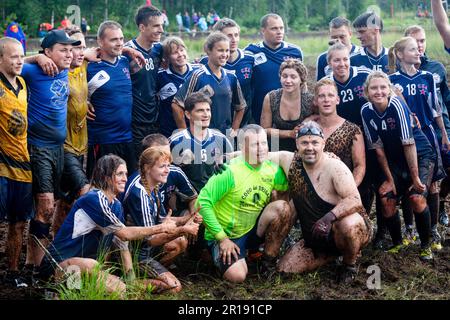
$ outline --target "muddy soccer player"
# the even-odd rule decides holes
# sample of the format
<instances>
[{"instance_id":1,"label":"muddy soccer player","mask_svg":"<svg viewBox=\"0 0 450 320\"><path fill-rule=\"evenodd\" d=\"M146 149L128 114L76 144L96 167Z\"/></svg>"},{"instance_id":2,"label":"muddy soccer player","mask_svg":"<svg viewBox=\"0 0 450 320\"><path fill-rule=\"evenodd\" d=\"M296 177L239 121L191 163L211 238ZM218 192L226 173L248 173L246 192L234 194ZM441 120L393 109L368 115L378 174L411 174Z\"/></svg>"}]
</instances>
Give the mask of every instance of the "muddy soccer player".
<instances>
[{"instance_id":1,"label":"muddy soccer player","mask_svg":"<svg viewBox=\"0 0 450 320\"><path fill-rule=\"evenodd\" d=\"M277 159L281 166L288 175L289 187L291 199L291 210L296 212L301 225L303 239L290 248L280 260L277 266L278 271L286 273L299 273L311 271L334 260L336 257L343 256L343 264L339 267L338 279L346 283L352 281L356 275L356 261L360 252L370 241L372 230L368 219L363 208L358 190L352 174L348 167L340 160L330 154L324 153L325 141L321 127L316 122L307 121L300 128L297 135L297 153L281 152L272 154L270 158Z\"/></svg>"},{"instance_id":2,"label":"muddy soccer player","mask_svg":"<svg viewBox=\"0 0 450 320\"><path fill-rule=\"evenodd\" d=\"M271 201L271 195L274 190L282 192L287 191L288 185L286 177L283 171L279 166L268 160L268 146L267 135L264 129L257 125L248 125L240 131L238 142L243 154L232 161L223 172L212 177L201 191L198 198L198 203L205 227L205 237L214 262L222 274L224 279L236 283L242 283L247 278L248 270L246 259L247 250L258 250L259 246L264 243L263 265L268 272L273 268L281 246L293 223L293 216L288 203L283 200Z\"/></svg>"}]
</instances>

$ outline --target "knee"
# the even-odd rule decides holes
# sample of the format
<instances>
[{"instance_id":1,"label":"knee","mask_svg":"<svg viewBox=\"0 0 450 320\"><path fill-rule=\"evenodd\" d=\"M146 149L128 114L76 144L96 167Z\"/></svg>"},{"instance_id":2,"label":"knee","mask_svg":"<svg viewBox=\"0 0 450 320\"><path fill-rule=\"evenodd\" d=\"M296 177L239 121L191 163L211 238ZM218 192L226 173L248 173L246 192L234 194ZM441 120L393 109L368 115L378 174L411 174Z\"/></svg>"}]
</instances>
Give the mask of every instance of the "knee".
<instances>
[{"instance_id":1,"label":"knee","mask_svg":"<svg viewBox=\"0 0 450 320\"><path fill-rule=\"evenodd\" d=\"M427 202L425 197L421 195L414 194L409 197L410 202L412 210L416 213L419 213L424 211L427 205Z\"/></svg>"},{"instance_id":2,"label":"knee","mask_svg":"<svg viewBox=\"0 0 450 320\"><path fill-rule=\"evenodd\" d=\"M44 239L49 237L50 230L50 226L52 226L48 223L44 223L40 221L32 219L30 223L29 233L34 236L38 239Z\"/></svg>"},{"instance_id":3,"label":"knee","mask_svg":"<svg viewBox=\"0 0 450 320\"><path fill-rule=\"evenodd\" d=\"M53 194L49 193L44 193L40 194L36 194L36 219L40 220L43 222L50 222L53 215L54 207L55 206Z\"/></svg>"},{"instance_id":4,"label":"knee","mask_svg":"<svg viewBox=\"0 0 450 320\"><path fill-rule=\"evenodd\" d=\"M180 237L178 241L178 245L180 253L181 252L185 252L187 249L188 245L188 241L185 236L181 237Z\"/></svg>"},{"instance_id":5,"label":"knee","mask_svg":"<svg viewBox=\"0 0 450 320\"><path fill-rule=\"evenodd\" d=\"M234 283L242 283L246 280L247 272L243 266L233 265L224 273L223 278L228 281Z\"/></svg>"},{"instance_id":6,"label":"knee","mask_svg":"<svg viewBox=\"0 0 450 320\"><path fill-rule=\"evenodd\" d=\"M388 218L389 218L395 215L396 211L396 206L397 204L395 200L384 197L384 198L381 199L383 217Z\"/></svg>"},{"instance_id":7,"label":"knee","mask_svg":"<svg viewBox=\"0 0 450 320\"><path fill-rule=\"evenodd\" d=\"M293 213L290 208L289 203L283 200L278 200L273 203L275 212L276 212L276 217L277 217L283 222L287 222L292 219Z\"/></svg>"},{"instance_id":8,"label":"knee","mask_svg":"<svg viewBox=\"0 0 450 320\"><path fill-rule=\"evenodd\" d=\"M364 220L359 214L353 214L352 216L345 218L337 224L336 233L339 238L348 240L349 241L354 241L359 237L365 235L367 229L365 225Z\"/></svg>"}]
</instances>

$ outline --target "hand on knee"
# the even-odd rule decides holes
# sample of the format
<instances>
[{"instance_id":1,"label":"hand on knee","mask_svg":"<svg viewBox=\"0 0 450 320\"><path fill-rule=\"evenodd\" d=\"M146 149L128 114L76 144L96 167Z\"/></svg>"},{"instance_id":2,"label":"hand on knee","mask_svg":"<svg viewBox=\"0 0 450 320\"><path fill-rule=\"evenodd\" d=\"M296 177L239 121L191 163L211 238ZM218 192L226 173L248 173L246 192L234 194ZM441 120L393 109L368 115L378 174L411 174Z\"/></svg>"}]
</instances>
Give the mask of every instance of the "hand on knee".
<instances>
[{"instance_id":1,"label":"hand on knee","mask_svg":"<svg viewBox=\"0 0 450 320\"><path fill-rule=\"evenodd\" d=\"M409 197L409 198L412 210L413 210L413 212L419 213L424 211L427 205L427 202L425 197L421 195L415 194L414 194Z\"/></svg>"}]
</instances>

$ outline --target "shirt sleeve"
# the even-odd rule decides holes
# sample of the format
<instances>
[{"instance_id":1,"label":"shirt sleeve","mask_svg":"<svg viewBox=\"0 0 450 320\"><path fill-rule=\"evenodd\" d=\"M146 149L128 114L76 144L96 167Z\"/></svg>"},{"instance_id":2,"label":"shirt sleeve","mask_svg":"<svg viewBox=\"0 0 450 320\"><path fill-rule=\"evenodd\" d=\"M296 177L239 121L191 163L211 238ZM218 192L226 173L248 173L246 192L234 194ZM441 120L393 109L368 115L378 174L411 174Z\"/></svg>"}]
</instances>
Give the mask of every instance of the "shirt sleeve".
<instances>
[{"instance_id":1,"label":"shirt sleeve","mask_svg":"<svg viewBox=\"0 0 450 320\"><path fill-rule=\"evenodd\" d=\"M232 104L235 111L239 111L244 109L247 107L245 99L243 94L241 88L240 84L237 78L234 75L234 78L232 90Z\"/></svg>"},{"instance_id":2,"label":"shirt sleeve","mask_svg":"<svg viewBox=\"0 0 450 320\"><path fill-rule=\"evenodd\" d=\"M183 83L180 89L179 89L174 97L173 102L174 102L184 109L184 103L186 99L194 90L197 80L197 78L193 76L197 73L194 72L194 73L190 75L188 79Z\"/></svg>"},{"instance_id":3,"label":"shirt sleeve","mask_svg":"<svg viewBox=\"0 0 450 320\"><path fill-rule=\"evenodd\" d=\"M182 170L177 168L175 172L176 172L176 192L180 194L182 198L187 199L189 200L194 198L197 197L197 193L195 189L192 185L187 177Z\"/></svg>"},{"instance_id":4,"label":"shirt sleeve","mask_svg":"<svg viewBox=\"0 0 450 320\"><path fill-rule=\"evenodd\" d=\"M431 90L428 98L428 102L432 109L434 118L441 116L442 116L442 108L439 102L436 89L437 87L436 82L432 74L428 74L428 78L430 83Z\"/></svg>"},{"instance_id":5,"label":"shirt sleeve","mask_svg":"<svg viewBox=\"0 0 450 320\"><path fill-rule=\"evenodd\" d=\"M98 226L105 231L106 234L112 233L126 226L120 221L119 217L122 213L117 211L117 214L113 211L109 205L109 201L105 195L101 192L99 192L95 195L92 195L88 200L84 208L86 212L93 221ZM115 206L116 210L122 210L122 206L120 204L119 206Z\"/></svg>"},{"instance_id":6,"label":"shirt sleeve","mask_svg":"<svg viewBox=\"0 0 450 320\"><path fill-rule=\"evenodd\" d=\"M409 145L414 144L414 141L412 129L410 113L404 104L400 99L392 99L392 104L394 105L396 112L396 120L399 125L399 133L401 141L403 145Z\"/></svg>"},{"instance_id":7,"label":"shirt sleeve","mask_svg":"<svg viewBox=\"0 0 450 320\"><path fill-rule=\"evenodd\" d=\"M231 169L227 168L225 171L218 175L212 176L200 193L197 202L197 206L200 206L200 214L202 215L205 226L214 237L219 241L227 238L227 235L217 219L215 212L215 204L219 202L234 186L234 178Z\"/></svg>"},{"instance_id":8,"label":"shirt sleeve","mask_svg":"<svg viewBox=\"0 0 450 320\"><path fill-rule=\"evenodd\" d=\"M287 191L289 187L287 178L285 174L283 169L279 166L277 166L277 171L275 175L274 182L274 189L278 191Z\"/></svg>"}]
</instances>

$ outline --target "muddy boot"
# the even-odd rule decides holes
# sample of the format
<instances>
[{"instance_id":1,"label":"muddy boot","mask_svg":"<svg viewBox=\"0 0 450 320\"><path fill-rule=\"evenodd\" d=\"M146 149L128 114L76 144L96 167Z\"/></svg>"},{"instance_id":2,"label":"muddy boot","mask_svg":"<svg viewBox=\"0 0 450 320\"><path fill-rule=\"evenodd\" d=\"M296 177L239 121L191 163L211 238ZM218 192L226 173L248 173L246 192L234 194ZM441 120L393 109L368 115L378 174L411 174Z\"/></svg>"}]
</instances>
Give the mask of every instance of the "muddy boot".
<instances>
[{"instance_id":1,"label":"muddy boot","mask_svg":"<svg viewBox=\"0 0 450 320\"><path fill-rule=\"evenodd\" d=\"M14 271L8 270L5 275L3 280L4 284L14 287L19 288L27 288L28 286L26 279L22 276L21 275L19 271Z\"/></svg>"},{"instance_id":2,"label":"muddy boot","mask_svg":"<svg viewBox=\"0 0 450 320\"><path fill-rule=\"evenodd\" d=\"M353 282L357 275L357 268L353 265L349 265L343 264L338 268L337 281L337 282L343 284L347 285Z\"/></svg>"},{"instance_id":3,"label":"muddy boot","mask_svg":"<svg viewBox=\"0 0 450 320\"><path fill-rule=\"evenodd\" d=\"M264 254L259 264L259 274L263 277L268 280L272 278L277 272L276 267L277 259L272 257L269 257L265 255Z\"/></svg>"}]
</instances>

